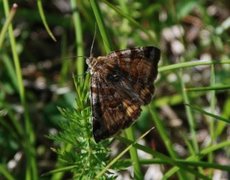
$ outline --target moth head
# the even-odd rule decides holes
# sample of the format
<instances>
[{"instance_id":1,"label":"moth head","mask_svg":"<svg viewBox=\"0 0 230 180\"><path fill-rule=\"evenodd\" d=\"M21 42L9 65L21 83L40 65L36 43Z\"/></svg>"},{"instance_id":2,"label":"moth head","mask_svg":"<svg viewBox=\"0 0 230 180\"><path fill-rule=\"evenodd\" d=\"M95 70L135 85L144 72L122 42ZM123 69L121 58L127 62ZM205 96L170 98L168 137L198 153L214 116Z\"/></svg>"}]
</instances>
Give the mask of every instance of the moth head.
<instances>
[{"instance_id":1,"label":"moth head","mask_svg":"<svg viewBox=\"0 0 230 180\"><path fill-rule=\"evenodd\" d=\"M103 66L104 66L104 65L106 61L105 57L101 56L100 56L96 58L92 56L90 56L90 57L86 59L86 61L87 65L91 68L99 68Z\"/></svg>"},{"instance_id":2,"label":"moth head","mask_svg":"<svg viewBox=\"0 0 230 180\"><path fill-rule=\"evenodd\" d=\"M91 64L93 60L93 57L88 57L86 60L86 64L90 67L91 67Z\"/></svg>"},{"instance_id":3,"label":"moth head","mask_svg":"<svg viewBox=\"0 0 230 180\"><path fill-rule=\"evenodd\" d=\"M86 59L86 63L88 66L88 68L90 72L90 74L93 74L95 72L98 67L98 59L92 56L90 56L90 57Z\"/></svg>"}]
</instances>

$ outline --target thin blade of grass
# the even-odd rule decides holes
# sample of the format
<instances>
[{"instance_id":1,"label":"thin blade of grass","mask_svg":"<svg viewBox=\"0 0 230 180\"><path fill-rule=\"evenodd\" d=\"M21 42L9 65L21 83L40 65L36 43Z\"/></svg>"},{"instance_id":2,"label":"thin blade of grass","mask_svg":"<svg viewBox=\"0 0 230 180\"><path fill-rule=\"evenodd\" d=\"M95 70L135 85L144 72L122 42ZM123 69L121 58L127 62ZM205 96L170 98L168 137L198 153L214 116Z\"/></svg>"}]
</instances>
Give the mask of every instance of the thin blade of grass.
<instances>
[{"instance_id":1,"label":"thin blade of grass","mask_svg":"<svg viewBox=\"0 0 230 180\"><path fill-rule=\"evenodd\" d=\"M225 171L230 171L230 166L226 165L222 165L214 163L210 163L202 161L193 161L177 159L175 160L173 160L177 163L179 163L184 166L192 166L197 167L199 166L205 168L210 168L217 169ZM167 164L168 162L159 158L160 159L141 159L140 162L142 165L161 164Z\"/></svg>"},{"instance_id":2,"label":"thin blade of grass","mask_svg":"<svg viewBox=\"0 0 230 180\"><path fill-rule=\"evenodd\" d=\"M40 175L44 177L45 176L49 176L47 175L58 173L67 171L72 169L78 167L77 165L69 165L71 166L67 166L60 168L55 169L45 173L44 173Z\"/></svg>"},{"instance_id":3,"label":"thin blade of grass","mask_svg":"<svg viewBox=\"0 0 230 180\"><path fill-rule=\"evenodd\" d=\"M217 126L215 128L215 138L218 138L223 132L228 124L226 124L226 123L222 121L218 121ZM225 118L230 117L230 107L229 109L230 105L230 98L228 98L224 104L223 106L223 110L221 116Z\"/></svg>"},{"instance_id":4,"label":"thin blade of grass","mask_svg":"<svg viewBox=\"0 0 230 180\"><path fill-rule=\"evenodd\" d=\"M37 4L39 12L41 18L45 28L48 33L52 39L56 42L57 41L50 28L49 27L49 26L47 22L45 14L43 8L42 4L42 0L37 0Z\"/></svg>"},{"instance_id":5,"label":"thin blade of grass","mask_svg":"<svg viewBox=\"0 0 230 180\"><path fill-rule=\"evenodd\" d=\"M145 137L154 127L153 127L147 131L135 141L133 142L127 147L119 154L108 164L106 166L102 171L97 174L96 179L97 179L105 173L111 166L121 158L124 154L130 150L130 148L134 146L134 144L135 144L141 139Z\"/></svg>"},{"instance_id":6,"label":"thin blade of grass","mask_svg":"<svg viewBox=\"0 0 230 180\"><path fill-rule=\"evenodd\" d=\"M192 67L204 65L219 64L230 64L230 60L224 60L220 61L199 61L185 62L171 65L160 67L159 67L158 71L161 73L162 72L174 70L183 68Z\"/></svg>"},{"instance_id":7,"label":"thin blade of grass","mask_svg":"<svg viewBox=\"0 0 230 180\"><path fill-rule=\"evenodd\" d=\"M214 135L215 129L216 121L214 121L214 118L210 117L209 118L209 122L208 120L209 128L209 129L211 140L209 145L211 145L215 143L215 139ZM217 91L212 91L210 92L211 100L210 105L211 113L214 114L216 105L216 101L215 92ZM215 66L213 65L211 65L211 71L210 82L211 86L215 86ZM213 162L214 158L213 160L213 153L209 153L208 158L209 163ZM211 176L211 173L210 174Z\"/></svg>"},{"instance_id":8,"label":"thin blade of grass","mask_svg":"<svg viewBox=\"0 0 230 180\"><path fill-rule=\"evenodd\" d=\"M17 91L19 91L17 83L16 75L13 63L12 62L9 57L10 56L8 56L4 54L2 54L2 60L5 67L7 71L6 71L8 75L9 76L12 83L16 90Z\"/></svg>"},{"instance_id":9,"label":"thin blade of grass","mask_svg":"<svg viewBox=\"0 0 230 180\"><path fill-rule=\"evenodd\" d=\"M217 90L229 90L230 89L230 85L214 85L212 86L207 87L203 87L189 88L185 88L185 91L193 92L196 91L202 91Z\"/></svg>"},{"instance_id":10,"label":"thin blade of grass","mask_svg":"<svg viewBox=\"0 0 230 180\"><path fill-rule=\"evenodd\" d=\"M141 168L137 152L136 148L132 147L131 147L129 151L130 151L130 156L132 160L134 171L134 175L135 179L143 179L143 174L142 176ZM129 127L125 132L128 139L131 139L129 140L133 141L135 140L134 135L133 128L131 127Z\"/></svg>"},{"instance_id":11,"label":"thin blade of grass","mask_svg":"<svg viewBox=\"0 0 230 180\"><path fill-rule=\"evenodd\" d=\"M191 109L189 107L185 107L185 109L188 120L191 136L192 141L193 143L193 147L195 151L195 152L199 152L199 148L196 138L195 123ZM183 75L181 70L180 73L178 77L179 77L181 85L183 99L185 103L185 104L189 104L189 102L190 100L186 91L184 91L185 87L184 81L183 81L182 77Z\"/></svg>"},{"instance_id":12,"label":"thin blade of grass","mask_svg":"<svg viewBox=\"0 0 230 180\"><path fill-rule=\"evenodd\" d=\"M193 160L197 160L198 157L201 158L206 155L212 152L216 151L225 147L227 147L230 145L230 141L226 141L218 144L216 144L207 148L202 149L200 153L195 155L189 156L186 160L174 159L171 158L148 147L139 144L137 143L133 145L136 147L136 148L154 156L158 157L159 158L155 160L162 163L167 163L172 165L177 166L176 162L182 162L183 160L183 163L189 162L192 164L200 162L201 161L195 161ZM178 169L179 168L183 168L185 167L183 164L182 166L176 167L174 167L166 173L164 174L168 177L169 177L175 173ZM221 165L212 164L210 167L214 167L218 169L227 169L227 171L230 167ZM131 144L133 142L129 140L121 137L120 136L121 141L127 144ZM202 162L201 165L202 167ZM141 160L140 161L141 163ZM171 173L173 174L170 174Z\"/></svg>"},{"instance_id":13,"label":"thin blade of grass","mask_svg":"<svg viewBox=\"0 0 230 180\"><path fill-rule=\"evenodd\" d=\"M222 117L208 112L203 110L204 109L199 108L199 107L188 104L184 104L187 106L191 107L192 109L193 110L198 111L204 114L214 118L218 120L219 120L223 121L227 123L230 123L230 120Z\"/></svg>"},{"instance_id":14,"label":"thin blade of grass","mask_svg":"<svg viewBox=\"0 0 230 180\"><path fill-rule=\"evenodd\" d=\"M193 155L185 159L190 161L193 160L198 160L198 158L201 158L206 155L210 153L211 152L216 151L225 147L230 146L230 141L226 141L222 142L218 144L213 145L209 147L202 149L199 154ZM166 178L167 177L170 177L179 170L179 167L174 167L172 168L165 173Z\"/></svg>"},{"instance_id":15,"label":"thin blade of grass","mask_svg":"<svg viewBox=\"0 0 230 180\"><path fill-rule=\"evenodd\" d=\"M23 129L25 128L24 135L26 137L25 140L27 142L24 142L26 146L24 149L25 154L28 163L25 170L26 176L25 174L26 179L32 179L37 180L38 178L37 166L36 161L36 156L34 144L35 140L35 135L33 130L28 107L26 100L24 84L23 85L22 71L19 56L17 52L17 46L13 30L13 25L9 24L8 30L11 49L13 55L13 59L15 68L17 83L19 94L20 100L22 105L24 109L24 122L25 126L26 127L22 127ZM6 17L9 16L9 2L6 0L3 3L5 14Z\"/></svg>"},{"instance_id":16,"label":"thin blade of grass","mask_svg":"<svg viewBox=\"0 0 230 180\"><path fill-rule=\"evenodd\" d=\"M70 0L72 9L76 9L75 10L72 15L73 19L74 28L75 34L75 42L77 57L75 61L77 74L80 75L84 73L84 64L85 66L84 59L84 53L83 40L82 25L80 15L77 9L78 9L77 2L74 0Z\"/></svg>"},{"instance_id":17,"label":"thin blade of grass","mask_svg":"<svg viewBox=\"0 0 230 180\"><path fill-rule=\"evenodd\" d=\"M160 118L155 110L155 108L152 104L151 108L149 108L149 110L151 114L153 121L154 119L154 124L155 124L158 131L167 149L169 153L172 158L176 158L177 157L176 154L173 149L173 144L172 146L171 141L168 135L167 131L162 122L160 119Z\"/></svg>"},{"instance_id":18,"label":"thin blade of grass","mask_svg":"<svg viewBox=\"0 0 230 180\"><path fill-rule=\"evenodd\" d=\"M12 173L8 171L10 170L6 169L8 168L0 164L0 170L1 178L3 178L3 180L5 176L5 179L9 180L15 180L15 178L10 174Z\"/></svg>"},{"instance_id":19,"label":"thin blade of grass","mask_svg":"<svg viewBox=\"0 0 230 180\"><path fill-rule=\"evenodd\" d=\"M139 144L137 143L133 145L135 146L134 147L152 155L158 157L158 159L162 160L162 163L164 160L166 164L171 164L169 165L175 166L181 169L182 170L189 172L192 174L196 174L198 178L199 177L204 178L206 179L210 179L211 178L206 178L206 176L205 176L197 171L196 171L193 169L189 167L184 166L184 165L179 162L176 162L176 160L169 157L150 148ZM129 140L124 138L121 138L123 142L129 145L130 144L132 144L132 141ZM185 176L181 178L186 178L186 176Z\"/></svg>"},{"instance_id":20,"label":"thin blade of grass","mask_svg":"<svg viewBox=\"0 0 230 180\"><path fill-rule=\"evenodd\" d=\"M16 3L14 3L10 11L8 17L7 15L6 20L0 33L0 49L2 49L2 45L7 32L7 30L12 21L12 20L14 17L16 13L17 7L18 7Z\"/></svg>"},{"instance_id":21,"label":"thin blade of grass","mask_svg":"<svg viewBox=\"0 0 230 180\"><path fill-rule=\"evenodd\" d=\"M90 3L94 13L100 33L101 34L105 49L108 54L112 49L113 49L111 41L108 35L108 33L105 27L105 24L99 7L98 2L99 1L94 0L90 0Z\"/></svg>"}]
</instances>

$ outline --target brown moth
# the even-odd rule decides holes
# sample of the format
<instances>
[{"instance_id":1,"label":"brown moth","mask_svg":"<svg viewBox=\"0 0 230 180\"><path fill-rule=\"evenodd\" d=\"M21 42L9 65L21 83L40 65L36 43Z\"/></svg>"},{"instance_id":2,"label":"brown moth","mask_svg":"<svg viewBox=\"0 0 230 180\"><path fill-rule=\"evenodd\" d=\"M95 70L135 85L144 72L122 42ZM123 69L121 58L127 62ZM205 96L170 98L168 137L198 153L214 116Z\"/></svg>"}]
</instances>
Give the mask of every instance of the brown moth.
<instances>
[{"instance_id":1,"label":"brown moth","mask_svg":"<svg viewBox=\"0 0 230 180\"><path fill-rule=\"evenodd\" d=\"M154 81L156 78L158 70L157 71L158 62L160 58L160 51L157 47L149 46L147 47L141 47L111 52L108 56L91 57L87 59L87 64L88 64L91 76L91 98L93 122L93 133L95 141L98 142L115 134L121 129L129 127L138 117L141 111L141 106L149 103L152 99L154 91Z\"/></svg>"}]
</instances>

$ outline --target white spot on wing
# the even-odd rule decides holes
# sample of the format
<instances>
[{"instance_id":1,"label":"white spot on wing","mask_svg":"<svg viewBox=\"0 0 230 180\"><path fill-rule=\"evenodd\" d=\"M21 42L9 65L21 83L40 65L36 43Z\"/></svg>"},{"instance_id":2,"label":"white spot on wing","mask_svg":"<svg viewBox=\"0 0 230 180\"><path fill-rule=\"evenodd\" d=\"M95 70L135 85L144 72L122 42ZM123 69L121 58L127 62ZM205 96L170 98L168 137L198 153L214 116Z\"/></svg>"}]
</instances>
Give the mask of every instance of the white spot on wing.
<instances>
[{"instance_id":1,"label":"white spot on wing","mask_svg":"<svg viewBox=\"0 0 230 180\"><path fill-rule=\"evenodd\" d=\"M128 50L121 51L119 52L123 55L130 55L131 54L131 50L130 49L126 49Z\"/></svg>"},{"instance_id":2,"label":"white spot on wing","mask_svg":"<svg viewBox=\"0 0 230 180\"><path fill-rule=\"evenodd\" d=\"M128 57L127 58L123 58L121 59L127 62L130 62L131 60L132 59Z\"/></svg>"},{"instance_id":3,"label":"white spot on wing","mask_svg":"<svg viewBox=\"0 0 230 180\"><path fill-rule=\"evenodd\" d=\"M94 106L97 102L97 94L95 92L91 92L91 97L92 97L91 101L93 102L91 102Z\"/></svg>"}]
</instances>

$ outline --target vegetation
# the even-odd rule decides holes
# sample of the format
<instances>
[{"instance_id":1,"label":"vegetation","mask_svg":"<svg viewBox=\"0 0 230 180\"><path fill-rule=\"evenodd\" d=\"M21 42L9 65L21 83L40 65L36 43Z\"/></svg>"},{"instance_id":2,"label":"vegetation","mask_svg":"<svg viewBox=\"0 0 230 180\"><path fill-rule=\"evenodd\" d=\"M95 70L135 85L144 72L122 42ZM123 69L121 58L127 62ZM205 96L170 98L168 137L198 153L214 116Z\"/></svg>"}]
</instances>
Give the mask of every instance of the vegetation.
<instances>
[{"instance_id":1,"label":"vegetation","mask_svg":"<svg viewBox=\"0 0 230 180\"><path fill-rule=\"evenodd\" d=\"M65 1L17 1L17 6L13 1L5 0L0 2L0 139L0 179L56 179L72 178L77 179L116 179L116 177L130 177L130 179L147 179L151 177L155 179L198 179L229 178L230 165L230 98L229 93L230 85L230 31L230 5L228 0L216 1L198 1L194 0L184 1L144 1L125 0L113 1L99 0L79 1L75 0ZM114 50L142 46L153 45L161 49L162 56L160 61L158 78L155 84L156 88L154 100L147 106L143 107L143 112L134 125L115 137L96 143L92 136L91 112L89 94L90 78L85 61L90 54L95 33L95 41L92 52L94 56L105 55Z\"/></svg>"}]
</instances>

